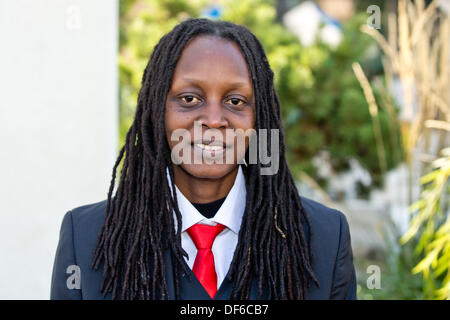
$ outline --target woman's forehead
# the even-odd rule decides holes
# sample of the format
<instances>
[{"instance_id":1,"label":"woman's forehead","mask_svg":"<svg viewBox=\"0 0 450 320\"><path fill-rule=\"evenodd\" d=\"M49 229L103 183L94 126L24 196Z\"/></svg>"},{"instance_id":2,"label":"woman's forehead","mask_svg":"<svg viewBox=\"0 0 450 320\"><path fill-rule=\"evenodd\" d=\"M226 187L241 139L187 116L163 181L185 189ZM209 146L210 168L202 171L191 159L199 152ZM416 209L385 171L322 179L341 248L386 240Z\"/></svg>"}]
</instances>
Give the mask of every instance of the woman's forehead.
<instances>
[{"instance_id":1,"label":"woman's forehead","mask_svg":"<svg viewBox=\"0 0 450 320\"><path fill-rule=\"evenodd\" d=\"M244 56L236 43L230 40L225 39L213 36L198 36L191 40L183 50L175 70L174 78L194 78L200 75L206 76L214 74L216 76L231 77L238 81L251 83L247 63Z\"/></svg>"}]
</instances>

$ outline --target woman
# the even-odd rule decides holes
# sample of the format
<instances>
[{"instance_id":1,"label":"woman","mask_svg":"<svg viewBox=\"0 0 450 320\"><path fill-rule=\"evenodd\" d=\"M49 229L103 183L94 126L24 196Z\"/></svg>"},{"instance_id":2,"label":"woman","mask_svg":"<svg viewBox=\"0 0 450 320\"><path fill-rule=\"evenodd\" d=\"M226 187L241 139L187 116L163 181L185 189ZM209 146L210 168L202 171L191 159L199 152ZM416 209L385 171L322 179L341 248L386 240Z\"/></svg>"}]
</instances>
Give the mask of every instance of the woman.
<instances>
[{"instance_id":1,"label":"woman","mask_svg":"<svg viewBox=\"0 0 450 320\"><path fill-rule=\"evenodd\" d=\"M64 217L53 271L51 299L356 299L356 284L348 224L342 213L299 195L286 162L279 101L273 85L273 75L261 44L248 29L228 22L189 18L163 37L155 47L144 73L135 118L115 165L107 200L70 210ZM262 143L257 145L260 150L269 141L272 163L277 163L275 171L263 173L269 166L251 153L252 139L247 136L240 153L237 136L224 135L227 130L237 132L253 130ZM116 170L123 157L124 161L116 193L113 198ZM211 131L223 134L208 137L201 134ZM227 162L206 161L226 157ZM183 138L190 136L195 138L180 141L173 136ZM267 129L268 136L260 135L261 129ZM199 156L200 162L185 161Z\"/></svg>"}]
</instances>

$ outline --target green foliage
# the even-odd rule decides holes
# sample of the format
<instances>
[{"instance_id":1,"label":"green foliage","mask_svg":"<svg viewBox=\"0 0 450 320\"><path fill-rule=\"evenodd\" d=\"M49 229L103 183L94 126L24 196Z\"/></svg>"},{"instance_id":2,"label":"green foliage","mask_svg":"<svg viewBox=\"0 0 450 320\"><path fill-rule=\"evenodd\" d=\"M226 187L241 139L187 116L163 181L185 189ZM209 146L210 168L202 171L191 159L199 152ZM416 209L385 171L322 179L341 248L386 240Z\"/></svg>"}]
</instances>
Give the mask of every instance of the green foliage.
<instances>
[{"instance_id":1,"label":"green foliage","mask_svg":"<svg viewBox=\"0 0 450 320\"><path fill-rule=\"evenodd\" d=\"M366 14L356 16L348 25L344 26L344 38L340 45L334 50L322 42L306 48L301 45L298 39L283 26L276 21L276 12L273 0L228 0L224 2L223 19L247 26L262 42L275 76L275 86L281 102L284 127L286 132L287 158L296 179L301 171L305 171L324 186L324 182L318 176L311 160L322 148L326 148L331 152L332 166L337 172L347 169L349 158L356 158L372 175L377 186L382 182L378 161L374 134L366 100L351 67L352 62L357 61L364 65L364 53L373 40L359 31L359 27L367 19ZM126 133L132 121L143 71L154 46L160 38L178 23L189 17L199 17L203 9L209 1L199 0L121 0L121 36L119 64L120 68L120 141L122 145ZM388 141L389 133L389 118L382 107L379 113L383 137ZM400 146L387 143L387 170L398 164L392 157L392 150Z\"/></svg>"},{"instance_id":2,"label":"green foliage","mask_svg":"<svg viewBox=\"0 0 450 320\"><path fill-rule=\"evenodd\" d=\"M450 187L448 184L450 173L450 148L442 149L442 157L433 162L432 171L422 177L421 182L425 187L421 195L421 199L411 205L410 210L414 215L410 222L410 228L401 239L403 244L407 244L409 240L417 240L416 253L423 253L422 259L412 270L413 274L422 273L424 278L424 296L428 299L450 299L450 215L447 213L450 208L449 203Z\"/></svg>"},{"instance_id":3,"label":"green foliage","mask_svg":"<svg viewBox=\"0 0 450 320\"><path fill-rule=\"evenodd\" d=\"M314 168L310 167L310 159L325 147L330 153L333 169L339 172L348 168L348 160L353 157L357 159L371 174L376 186L381 185L382 179L377 154L374 132L366 100L351 69L351 64L356 61L364 64L364 54L371 43L370 39L359 31L359 26L364 22L365 16L361 15L354 18L349 24L344 26L344 39L335 50L322 43L306 48L299 47L300 67L293 63L287 63L284 70L280 74L278 89L282 100L289 154L290 165L296 172L304 170L318 181ZM379 114L382 134L386 142L389 136L389 118L385 109L381 108ZM386 143L387 169L394 168L398 164L392 157L392 149L399 147ZM297 72L302 69L301 74L307 75L303 81L292 82L292 74ZM380 95L375 91L375 97Z\"/></svg>"}]
</instances>

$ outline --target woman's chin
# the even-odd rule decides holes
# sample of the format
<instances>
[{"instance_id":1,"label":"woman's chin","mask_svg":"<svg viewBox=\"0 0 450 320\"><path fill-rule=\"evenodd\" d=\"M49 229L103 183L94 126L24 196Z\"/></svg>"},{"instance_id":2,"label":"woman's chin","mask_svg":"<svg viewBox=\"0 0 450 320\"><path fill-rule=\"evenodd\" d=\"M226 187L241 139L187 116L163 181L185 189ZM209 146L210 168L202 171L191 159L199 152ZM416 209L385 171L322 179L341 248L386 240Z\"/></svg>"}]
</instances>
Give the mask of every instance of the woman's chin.
<instances>
[{"instance_id":1,"label":"woman's chin","mask_svg":"<svg viewBox=\"0 0 450 320\"><path fill-rule=\"evenodd\" d=\"M239 166L236 164L182 164L181 166L183 170L188 174L194 177L201 179L219 179L234 171Z\"/></svg>"}]
</instances>

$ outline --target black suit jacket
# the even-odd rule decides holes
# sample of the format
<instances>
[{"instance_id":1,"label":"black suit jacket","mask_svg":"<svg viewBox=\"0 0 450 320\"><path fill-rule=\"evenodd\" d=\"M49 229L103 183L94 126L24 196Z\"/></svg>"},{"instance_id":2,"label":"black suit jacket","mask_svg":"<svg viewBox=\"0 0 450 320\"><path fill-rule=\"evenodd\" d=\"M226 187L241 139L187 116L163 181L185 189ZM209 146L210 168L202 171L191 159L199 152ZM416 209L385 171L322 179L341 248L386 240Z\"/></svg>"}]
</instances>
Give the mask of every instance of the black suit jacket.
<instances>
[{"instance_id":1,"label":"black suit jacket","mask_svg":"<svg viewBox=\"0 0 450 320\"><path fill-rule=\"evenodd\" d=\"M79 207L67 212L63 219L53 269L51 288L51 299L111 299L111 293L104 297L100 292L103 266L97 270L90 269L92 258L97 238L104 221L106 208L106 200L100 202ZM311 230L304 230L311 233L313 256L313 269L320 284L320 289L313 282L305 295L307 299L356 299L356 280L349 228L345 215L338 210L332 209L305 197L301 197L303 205L310 218ZM191 277L180 277L180 293L181 299L201 300L210 300L209 296L192 272ZM174 299L174 283L171 254L167 250L165 256L167 281L170 298ZM214 298L218 300L229 299L232 283L225 278ZM258 299L256 281L254 281L249 299ZM76 287L77 281L74 277L79 277L80 288Z\"/></svg>"}]
</instances>

